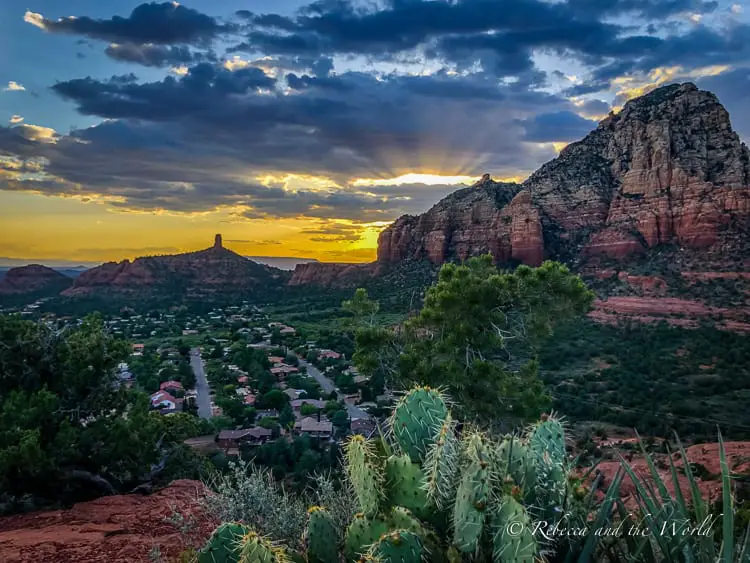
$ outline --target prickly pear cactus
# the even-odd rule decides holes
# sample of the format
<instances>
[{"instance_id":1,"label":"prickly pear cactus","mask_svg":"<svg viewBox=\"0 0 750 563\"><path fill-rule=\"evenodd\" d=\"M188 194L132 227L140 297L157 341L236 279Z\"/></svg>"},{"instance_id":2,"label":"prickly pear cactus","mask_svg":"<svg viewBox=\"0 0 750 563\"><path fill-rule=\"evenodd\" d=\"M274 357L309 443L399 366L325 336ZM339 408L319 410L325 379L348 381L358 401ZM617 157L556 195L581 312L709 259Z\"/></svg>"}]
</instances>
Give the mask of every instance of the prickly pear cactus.
<instances>
[{"instance_id":1,"label":"prickly pear cactus","mask_svg":"<svg viewBox=\"0 0 750 563\"><path fill-rule=\"evenodd\" d=\"M550 415L543 415L543 420L532 426L528 439L530 451L536 458L548 455L552 463L563 463L566 455L565 446L566 439L564 426L560 420Z\"/></svg>"},{"instance_id":2,"label":"prickly pear cactus","mask_svg":"<svg viewBox=\"0 0 750 563\"><path fill-rule=\"evenodd\" d=\"M553 416L544 415L541 421L532 427L528 437L529 451L533 459L536 473L536 483L533 500L540 517L548 521L554 521L560 513L560 508L564 501L566 490L566 475L565 430L561 421Z\"/></svg>"},{"instance_id":3,"label":"prickly pear cactus","mask_svg":"<svg viewBox=\"0 0 750 563\"><path fill-rule=\"evenodd\" d=\"M368 516L373 516L378 512L383 493L384 471L371 443L360 435L354 435L345 446L346 471L360 505L362 512Z\"/></svg>"},{"instance_id":4,"label":"prickly pear cactus","mask_svg":"<svg viewBox=\"0 0 750 563\"><path fill-rule=\"evenodd\" d=\"M421 522L407 509L400 506L395 506L390 512L385 519L390 530L402 529L410 531L419 535L424 535L424 529Z\"/></svg>"},{"instance_id":5,"label":"prickly pear cactus","mask_svg":"<svg viewBox=\"0 0 750 563\"><path fill-rule=\"evenodd\" d=\"M425 477L425 490L429 503L439 509L443 509L453 501L457 485L460 456L460 444L456 432L456 424L449 412L437 433L434 444L428 449L423 466L423 470Z\"/></svg>"},{"instance_id":6,"label":"prickly pear cactus","mask_svg":"<svg viewBox=\"0 0 750 563\"><path fill-rule=\"evenodd\" d=\"M439 391L426 387L415 387L400 399L393 412L390 423L390 427L397 441L404 452L408 454L412 461L416 463L422 463L430 446L435 442L436 435L449 413L448 408L443 397Z\"/></svg>"},{"instance_id":7,"label":"prickly pear cactus","mask_svg":"<svg viewBox=\"0 0 750 563\"><path fill-rule=\"evenodd\" d=\"M463 473L457 492L453 511L454 539L455 546L464 553L476 551L485 524L490 492L490 474L488 463L482 460L473 460Z\"/></svg>"},{"instance_id":8,"label":"prickly pear cactus","mask_svg":"<svg viewBox=\"0 0 750 563\"><path fill-rule=\"evenodd\" d=\"M516 485L520 487L525 491L532 490L536 482L536 472L533 458L520 438L516 437L511 437L502 441L498 447L498 457L501 470L510 475Z\"/></svg>"},{"instance_id":9,"label":"prickly pear cactus","mask_svg":"<svg viewBox=\"0 0 750 563\"><path fill-rule=\"evenodd\" d=\"M384 535L375 543L371 547L368 554L383 563L418 563L422 561L422 557L424 553L422 542L419 537L415 534L406 530L396 530Z\"/></svg>"},{"instance_id":10,"label":"prickly pear cactus","mask_svg":"<svg viewBox=\"0 0 750 563\"><path fill-rule=\"evenodd\" d=\"M538 550L538 546L534 538L529 517L523 506L510 496L505 496L502 500L500 509L493 519L494 534L493 541L493 560L497 563L534 563Z\"/></svg>"},{"instance_id":11,"label":"prickly pear cactus","mask_svg":"<svg viewBox=\"0 0 750 563\"><path fill-rule=\"evenodd\" d=\"M254 532L249 532L242 540L241 550L239 563L290 563L290 559L287 555L283 547L278 546Z\"/></svg>"},{"instance_id":12,"label":"prickly pear cactus","mask_svg":"<svg viewBox=\"0 0 750 563\"><path fill-rule=\"evenodd\" d=\"M386 479L388 499L391 505L405 507L421 518L426 518L430 513L427 496L424 486L424 475L419 465L412 462L408 455L391 455L386 462Z\"/></svg>"},{"instance_id":13,"label":"prickly pear cactus","mask_svg":"<svg viewBox=\"0 0 750 563\"><path fill-rule=\"evenodd\" d=\"M238 563L240 555L240 543L242 539L250 530L240 523L224 523L215 529L205 546L201 550L198 555L198 563Z\"/></svg>"},{"instance_id":14,"label":"prickly pear cactus","mask_svg":"<svg viewBox=\"0 0 750 563\"><path fill-rule=\"evenodd\" d=\"M313 506L308 511L308 524L306 532L307 554L308 563L337 563L339 559L338 554L338 536L336 528L330 514L323 507Z\"/></svg>"},{"instance_id":15,"label":"prickly pear cactus","mask_svg":"<svg viewBox=\"0 0 750 563\"><path fill-rule=\"evenodd\" d=\"M344 554L347 561L352 561L357 559L361 555L367 552L367 548L379 539L384 534L388 532L390 528L389 523L382 517L367 518L364 514L358 513L354 517L348 527L345 535L344 546Z\"/></svg>"}]
</instances>

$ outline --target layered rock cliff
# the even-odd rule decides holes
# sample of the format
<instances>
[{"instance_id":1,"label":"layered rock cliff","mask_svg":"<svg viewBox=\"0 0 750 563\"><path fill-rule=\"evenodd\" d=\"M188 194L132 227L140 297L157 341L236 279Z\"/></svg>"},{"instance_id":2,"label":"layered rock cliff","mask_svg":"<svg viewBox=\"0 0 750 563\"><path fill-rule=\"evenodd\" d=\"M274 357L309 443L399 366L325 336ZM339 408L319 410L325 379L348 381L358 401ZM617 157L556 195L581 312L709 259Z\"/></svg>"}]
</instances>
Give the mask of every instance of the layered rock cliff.
<instances>
[{"instance_id":1,"label":"layered rock cliff","mask_svg":"<svg viewBox=\"0 0 750 563\"><path fill-rule=\"evenodd\" d=\"M427 259L436 263L490 251L501 263L514 260L537 265L545 258L559 259L576 265L600 256L621 259L660 245L671 244L701 252L702 259L721 260L734 252L747 251L750 222L750 152L732 129L727 112L714 95L687 84L665 86L627 103L621 112L606 119L582 141L568 145L557 158L541 167L521 185L494 182L486 175L478 184L451 194L422 215L401 217L379 237L378 262L389 265L406 259Z\"/></svg>"},{"instance_id":2,"label":"layered rock cliff","mask_svg":"<svg viewBox=\"0 0 750 563\"><path fill-rule=\"evenodd\" d=\"M310 284L326 287L334 285L343 287L356 284L376 273L376 263L362 264L308 262L303 264L297 264L287 285L296 286Z\"/></svg>"},{"instance_id":3,"label":"layered rock cliff","mask_svg":"<svg viewBox=\"0 0 750 563\"><path fill-rule=\"evenodd\" d=\"M71 288L61 294L67 297L76 297L112 293L122 296L158 296L193 299L209 299L219 296L251 297L271 292L287 282L290 273L259 264L223 247L220 236L217 235L214 246L200 251L174 255L140 257L132 261L110 262L82 273Z\"/></svg>"}]
</instances>

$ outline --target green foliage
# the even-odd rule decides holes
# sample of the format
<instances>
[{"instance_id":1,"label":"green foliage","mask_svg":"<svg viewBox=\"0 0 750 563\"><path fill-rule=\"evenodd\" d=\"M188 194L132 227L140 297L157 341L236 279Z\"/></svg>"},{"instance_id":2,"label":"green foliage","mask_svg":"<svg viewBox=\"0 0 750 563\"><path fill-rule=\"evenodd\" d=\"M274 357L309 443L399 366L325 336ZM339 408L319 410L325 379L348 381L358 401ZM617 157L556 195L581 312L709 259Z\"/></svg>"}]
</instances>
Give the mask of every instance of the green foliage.
<instances>
[{"instance_id":1,"label":"green foliage","mask_svg":"<svg viewBox=\"0 0 750 563\"><path fill-rule=\"evenodd\" d=\"M373 323L373 319L379 308L379 304L375 301L371 300L368 295L367 290L363 288L358 288L355 293L352 299L343 301L342 304L342 309L349 312L357 318L360 319L367 319L370 325Z\"/></svg>"},{"instance_id":2,"label":"green foliage","mask_svg":"<svg viewBox=\"0 0 750 563\"><path fill-rule=\"evenodd\" d=\"M181 438L201 430L188 423L181 414L174 421L150 412L147 397L119 385L115 373L117 367L129 354L129 344L114 338L105 331L102 318L90 315L78 326L57 330L44 323L36 323L11 316L0 316L0 495L9 500L0 510L14 510L13 501L25 495L40 504L86 499L97 493L109 493L133 487L144 480L170 477L165 473L151 475L152 466L179 452Z\"/></svg>"},{"instance_id":3,"label":"green foliage","mask_svg":"<svg viewBox=\"0 0 750 563\"><path fill-rule=\"evenodd\" d=\"M593 293L587 290L581 279L559 263L547 262L538 268L519 266L514 272L499 272L490 255L468 259L464 265L446 264L441 269L437 282L427 290L421 311L398 332L371 327L358 331L355 361L362 372L374 379L403 386L415 383L446 388L466 415L492 421L503 415L518 419L532 419L548 406L549 400L537 375L538 365L533 359L537 349L550 335L558 323L585 313L593 302Z\"/></svg>"}]
</instances>

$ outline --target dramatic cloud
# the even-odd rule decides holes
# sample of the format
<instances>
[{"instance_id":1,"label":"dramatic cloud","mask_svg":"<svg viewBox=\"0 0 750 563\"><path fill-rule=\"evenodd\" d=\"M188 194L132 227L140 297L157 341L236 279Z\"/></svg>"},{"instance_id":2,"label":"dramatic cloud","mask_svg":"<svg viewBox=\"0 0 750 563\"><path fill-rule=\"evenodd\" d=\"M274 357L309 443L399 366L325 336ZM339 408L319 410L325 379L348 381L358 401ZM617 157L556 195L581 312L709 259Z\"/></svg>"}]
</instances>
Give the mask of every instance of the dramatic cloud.
<instances>
[{"instance_id":1,"label":"dramatic cloud","mask_svg":"<svg viewBox=\"0 0 750 563\"><path fill-rule=\"evenodd\" d=\"M750 63L750 29L740 8L707 0L430 0L382 0L378 2L319 0L287 15L241 11L219 19L173 3L140 4L129 16L98 19L82 16L53 20L28 11L23 19L46 32L81 36L77 50L94 40L110 42L105 53L115 61L151 67L140 74L106 74L62 76L51 90L95 125L63 135L44 127L11 120L12 127L0 127L0 188L101 201L119 210L197 213L220 209L238 221L275 218L304 218L320 226L303 232L312 242L358 242L364 225L387 222L404 213L419 213L456 188L454 181L391 180L412 173L473 177L489 171L495 178L521 178L555 155L555 147L585 136L602 117L628 99L666 82L689 79L716 92L730 108L736 127L745 137L750 133L747 67ZM39 123L25 107L14 110Z\"/></svg>"},{"instance_id":2,"label":"dramatic cloud","mask_svg":"<svg viewBox=\"0 0 750 563\"><path fill-rule=\"evenodd\" d=\"M209 60L216 60L215 54L194 51L185 46L169 46L149 44L138 45L140 44L126 43L128 44L110 44L104 52L111 58L120 61L134 63L149 67L160 67L186 65Z\"/></svg>"},{"instance_id":3,"label":"dramatic cloud","mask_svg":"<svg viewBox=\"0 0 750 563\"><path fill-rule=\"evenodd\" d=\"M214 18L174 2L145 3L136 7L128 17L113 16L109 19L95 19L85 16L75 17L71 16L54 20L47 19L40 14L27 11L24 17L25 21L47 32L85 36L89 38L117 43L152 44L183 44L206 45L219 35L231 30L230 26L220 23Z\"/></svg>"}]
</instances>

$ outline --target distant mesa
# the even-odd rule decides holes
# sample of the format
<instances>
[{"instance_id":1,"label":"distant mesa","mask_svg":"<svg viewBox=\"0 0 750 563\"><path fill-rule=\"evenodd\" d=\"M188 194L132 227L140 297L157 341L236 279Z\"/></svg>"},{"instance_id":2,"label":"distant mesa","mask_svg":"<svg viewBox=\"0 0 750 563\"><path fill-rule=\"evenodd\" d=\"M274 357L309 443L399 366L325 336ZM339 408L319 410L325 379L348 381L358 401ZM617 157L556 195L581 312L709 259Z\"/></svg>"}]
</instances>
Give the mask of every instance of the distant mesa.
<instances>
[{"instance_id":1,"label":"distant mesa","mask_svg":"<svg viewBox=\"0 0 750 563\"><path fill-rule=\"evenodd\" d=\"M37 264L28 265L9 269L0 281L0 296L32 296L37 297L54 296L72 285L73 279L51 268Z\"/></svg>"}]
</instances>

